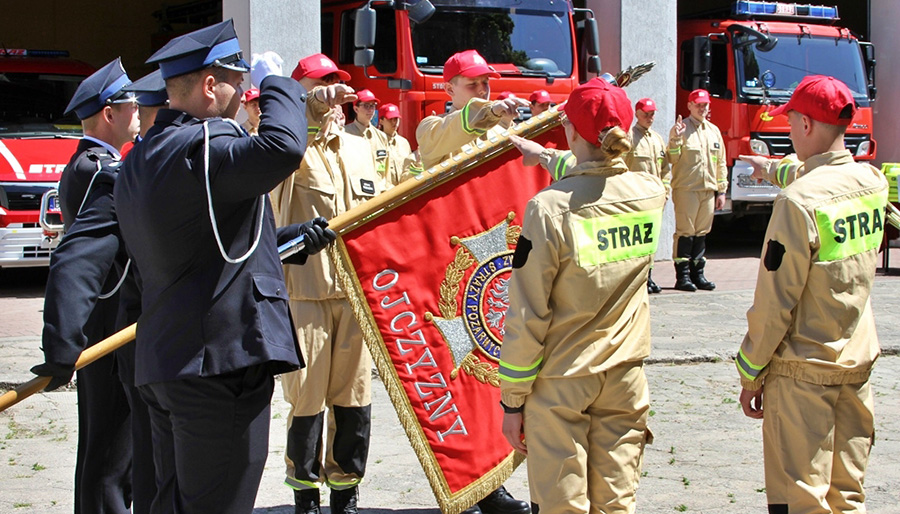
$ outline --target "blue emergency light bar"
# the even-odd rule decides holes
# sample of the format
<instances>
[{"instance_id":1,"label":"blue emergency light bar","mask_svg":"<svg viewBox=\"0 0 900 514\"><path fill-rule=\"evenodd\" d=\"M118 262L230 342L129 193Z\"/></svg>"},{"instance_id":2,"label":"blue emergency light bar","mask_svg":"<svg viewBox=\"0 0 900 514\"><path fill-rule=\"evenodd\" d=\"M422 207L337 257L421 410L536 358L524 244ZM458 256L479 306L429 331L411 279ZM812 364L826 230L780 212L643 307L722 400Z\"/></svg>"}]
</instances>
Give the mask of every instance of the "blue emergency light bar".
<instances>
[{"instance_id":1,"label":"blue emergency light bar","mask_svg":"<svg viewBox=\"0 0 900 514\"><path fill-rule=\"evenodd\" d=\"M808 4L764 1L742 0L735 2L733 12L737 15L762 16L783 17L800 17L808 19L812 18L826 20L839 20L838 10L836 6L828 6Z\"/></svg>"},{"instance_id":2,"label":"blue emergency light bar","mask_svg":"<svg viewBox=\"0 0 900 514\"><path fill-rule=\"evenodd\" d=\"M24 49L18 49L0 48L0 55L5 56L17 56L22 57L26 56L35 57L69 57L69 52L64 50L46 50Z\"/></svg>"}]
</instances>

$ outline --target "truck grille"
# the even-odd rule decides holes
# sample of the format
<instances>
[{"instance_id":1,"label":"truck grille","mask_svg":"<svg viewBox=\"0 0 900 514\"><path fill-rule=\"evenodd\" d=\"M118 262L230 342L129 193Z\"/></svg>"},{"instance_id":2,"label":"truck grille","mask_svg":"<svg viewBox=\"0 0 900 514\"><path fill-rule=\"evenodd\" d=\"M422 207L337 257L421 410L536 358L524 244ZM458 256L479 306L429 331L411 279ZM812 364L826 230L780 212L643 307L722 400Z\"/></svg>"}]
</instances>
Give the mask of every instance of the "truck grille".
<instances>
[{"instance_id":1,"label":"truck grille","mask_svg":"<svg viewBox=\"0 0 900 514\"><path fill-rule=\"evenodd\" d=\"M15 211L30 210L39 210L42 196L50 187L43 185L35 185L8 183L0 184L0 197L4 208Z\"/></svg>"},{"instance_id":2,"label":"truck grille","mask_svg":"<svg viewBox=\"0 0 900 514\"><path fill-rule=\"evenodd\" d=\"M768 144L769 149L773 156L783 156L794 152L788 133L751 133L751 138L761 140ZM870 140L870 136L865 134L846 134L844 139L845 145L851 154L855 155L859 146L862 142Z\"/></svg>"}]
</instances>

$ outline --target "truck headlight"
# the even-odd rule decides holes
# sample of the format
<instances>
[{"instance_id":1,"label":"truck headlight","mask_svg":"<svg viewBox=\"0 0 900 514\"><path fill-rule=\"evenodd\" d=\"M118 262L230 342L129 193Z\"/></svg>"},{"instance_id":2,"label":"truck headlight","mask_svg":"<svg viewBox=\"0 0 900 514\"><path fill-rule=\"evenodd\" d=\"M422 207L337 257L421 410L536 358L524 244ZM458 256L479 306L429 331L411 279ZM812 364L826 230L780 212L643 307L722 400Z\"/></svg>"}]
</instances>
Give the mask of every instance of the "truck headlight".
<instances>
[{"instance_id":1,"label":"truck headlight","mask_svg":"<svg viewBox=\"0 0 900 514\"><path fill-rule=\"evenodd\" d=\"M870 154L872 144L870 140L861 142L858 147L855 155L860 157L865 156Z\"/></svg>"},{"instance_id":2,"label":"truck headlight","mask_svg":"<svg viewBox=\"0 0 900 514\"><path fill-rule=\"evenodd\" d=\"M768 146L764 141L757 139L751 139L749 142L750 148L752 152L758 155L769 156L770 154Z\"/></svg>"}]
</instances>

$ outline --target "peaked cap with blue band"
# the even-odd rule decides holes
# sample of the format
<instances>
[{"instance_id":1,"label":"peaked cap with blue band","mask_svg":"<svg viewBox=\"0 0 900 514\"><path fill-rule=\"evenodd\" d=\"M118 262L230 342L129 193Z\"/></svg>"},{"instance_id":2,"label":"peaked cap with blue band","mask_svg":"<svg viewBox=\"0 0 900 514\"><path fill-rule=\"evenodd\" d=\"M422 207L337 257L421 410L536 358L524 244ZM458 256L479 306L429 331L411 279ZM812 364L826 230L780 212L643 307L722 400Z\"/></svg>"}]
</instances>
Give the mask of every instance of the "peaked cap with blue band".
<instances>
[{"instance_id":1,"label":"peaked cap with blue band","mask_svg":"<svg viewBox=\"0 0 900 514\"><path fill-rule=\"evenodd\" d=\"M121 59L117 58L82 81L68 105L65 114L74 111L79 119L83 120L95 114L111 103L121 103L133 101L133 94L126 92L123 88L131 83L121 63Z\"/></svg>"},{"instance_id":2,"label":"peaked cap with blue band","mask_svg":"<svg viewBox=\"0 0 900 514\"><path fill-rule=\"evenodd\" d=\"M141 106L148 107L164 105L168 101L168 96L163 78L159 69L149 74L122 89L127 91L136 93L136 101Z\"/></svg>"},{"instance_id":3,"label":"peaked cap with blue band","mask_svg":"<svg viewBox=\"0 0 900 514\"><path fill-rule=\"evenodd\" d=\"M220 23L174 38L145 62L149 64L158 63L162 76L164 80L213 66L244 72L249 71L250 67L242 58L242 52L233 25L233 21L229 19Z\"/></svg>"}]
</instances>

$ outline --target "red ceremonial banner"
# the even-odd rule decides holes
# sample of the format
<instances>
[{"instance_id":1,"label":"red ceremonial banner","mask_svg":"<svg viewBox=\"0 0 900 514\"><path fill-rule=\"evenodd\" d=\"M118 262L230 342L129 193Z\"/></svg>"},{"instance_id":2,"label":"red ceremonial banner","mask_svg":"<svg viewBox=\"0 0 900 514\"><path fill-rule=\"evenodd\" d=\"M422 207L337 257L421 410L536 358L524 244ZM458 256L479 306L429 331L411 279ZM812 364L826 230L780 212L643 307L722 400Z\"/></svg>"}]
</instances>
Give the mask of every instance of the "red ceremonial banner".
<instances>
[{"instance_id":1,"label":"red ceremonial banner","mask_svg":"<svg viewBox=\"0 0 900 514\"><path fill-rule=\"evenodd\" d=\"M549 173L539 167L523 167L520 153L503 137L490 145L507 150L467 165L468 170L369 221L340 233L338 267L377 367L444 514L458 514L504 482L521 461L501 434L502 414L497 369L508 301L507 288L513 254L527 200L550 183ZM534 138L542 143L561 140L561 130L552 130Z\"/></svg>"}]
</instances>

